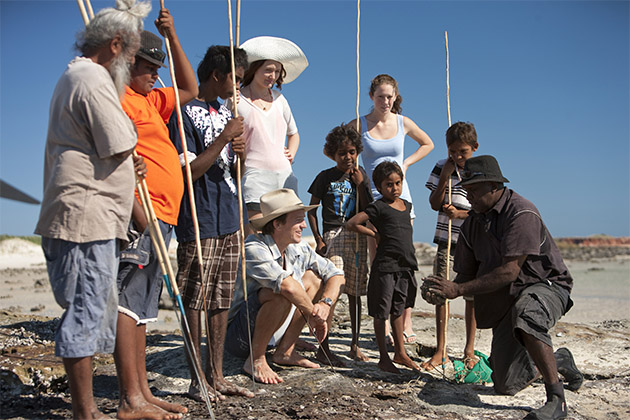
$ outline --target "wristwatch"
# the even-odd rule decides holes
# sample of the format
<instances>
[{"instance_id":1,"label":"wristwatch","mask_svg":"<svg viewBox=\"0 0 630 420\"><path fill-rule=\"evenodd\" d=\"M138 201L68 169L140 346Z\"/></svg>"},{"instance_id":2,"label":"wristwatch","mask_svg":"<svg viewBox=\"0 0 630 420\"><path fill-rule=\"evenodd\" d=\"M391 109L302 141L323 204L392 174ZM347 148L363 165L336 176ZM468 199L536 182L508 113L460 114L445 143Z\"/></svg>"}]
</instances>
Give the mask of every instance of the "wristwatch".
<instances>
[{"instance_id":1,"label":"wristwatch","mask_svg":"<svg viewBox=\"0 0 630 420\"><path fill-rule=\"evenodd\" d=\"M320 299L319 303L324 303L330 307L332 307L333 303L332 299L328 297L327 297Z\"/></svg>"}]
</instances>

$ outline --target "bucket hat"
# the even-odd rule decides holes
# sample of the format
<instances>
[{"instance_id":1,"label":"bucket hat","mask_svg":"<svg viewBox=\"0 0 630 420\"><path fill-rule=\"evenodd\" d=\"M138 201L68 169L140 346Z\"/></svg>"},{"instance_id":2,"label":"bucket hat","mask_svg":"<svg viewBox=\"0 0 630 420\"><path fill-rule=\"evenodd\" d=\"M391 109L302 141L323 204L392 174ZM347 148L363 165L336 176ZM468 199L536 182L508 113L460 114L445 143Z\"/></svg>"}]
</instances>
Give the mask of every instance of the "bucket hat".
<instances>
[{"instance_id":1,"label":"bucket hat","mask_svg":"<svg viewBox=\"0 0 630 420\"><path fill-rule=\"evenodd\" d=\"M158 36L148 31L144 30L141 34L141 46L136 55L156 65L163 67L169 67L164 64L166 53L162 49L162 39Z\"/></svg>"},{"instance_id":2,"label":"bucket hat","mask_svg":"<svg viewBox=\"0 0 630 420\"><path fill-rule=\"evenodd\" d=\"M293 190L289 189L283 188L265 194L260 197L260 206L263 217L258 219L250 220L250 222L255 229L260 230L270 221L285 214L298 210L308 211L319 206L320 205L313 205L305 206Z\"/></svg>"},{"instance_id":3,"label":"bucket hat","mask_svg":"<svg viewBox=\"0 0 630 420\"><path fill-rule=\"evenodd\" d=\"M240 47L246 51L249 64L261 60L274 60L279 62L283 65L286 75L283 80L283 84L287 84L296 79L309 64L305 55L301 49L294 43L287 39L269 36L259 36L245 41Z\"/></svg>"},{"instance_id":4,"label":"bucket hat","mask_svg":"<svg viewBox=\"0 0 630 420\"><path fill-rule=\"evenodd\" d=\"M458 183L458 186L463 186L475 183L484 182L494 182L505 183L510 181L503 176L496 158L490 155L481 155L483 156L472 157L465 162L464 170L462 172L462 181Z\"/></svg>"}]
</instances>

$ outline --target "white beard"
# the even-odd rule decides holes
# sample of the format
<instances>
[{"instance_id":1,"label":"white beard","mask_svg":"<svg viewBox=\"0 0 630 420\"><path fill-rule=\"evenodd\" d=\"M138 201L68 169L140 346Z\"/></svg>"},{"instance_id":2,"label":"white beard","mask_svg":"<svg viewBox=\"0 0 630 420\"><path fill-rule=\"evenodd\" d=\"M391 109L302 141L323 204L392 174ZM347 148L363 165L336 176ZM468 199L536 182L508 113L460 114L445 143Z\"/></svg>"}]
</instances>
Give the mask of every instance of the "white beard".
<instances>
[{"instance_id":1,"label":"white beard","mask_svg":"<svg viewBox=\"0 0 630 420\"><path fill-rule=\"evenodd\" d=\"M109 68L109 72L114 82L117 91L120 97L125 91L125 86L129 84L130 80L130 63L125 54L120 54L115 58L114 58Z\"/></svg>"}]
</instances>

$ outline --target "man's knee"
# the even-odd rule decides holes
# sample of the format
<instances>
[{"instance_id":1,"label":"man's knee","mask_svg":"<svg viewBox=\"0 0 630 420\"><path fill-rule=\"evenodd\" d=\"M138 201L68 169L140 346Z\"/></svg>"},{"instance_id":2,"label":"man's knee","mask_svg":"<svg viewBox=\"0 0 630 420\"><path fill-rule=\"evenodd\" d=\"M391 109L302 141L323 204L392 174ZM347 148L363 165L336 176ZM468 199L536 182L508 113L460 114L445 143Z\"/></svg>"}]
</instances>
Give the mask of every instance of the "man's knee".
<instances>
[{"instance_id":1,"label":"man's knee","mask_svg":"<svg viewBox=\"0 0 630 420\"><path fill-rule=\"evenodd\" d=\"M258 292L258 298L261 307L269 303L275 306L277 305L278 310L285 307L290 308L291 302L281 294L272 292L272 289L266 288L261 288Z\"/></svg>"},{"instance_id":2,"label":"man's knee","mask_svg":"<svg viewBox=\"0 0 630 420\"><path fill-rule=\"evenodd\" d=\"M315 296L320 290L324 284L320 277L319 277L311 270L307 270L303 275L302 279L305 289L311 298Z\"/></svg>"}]
</instances>

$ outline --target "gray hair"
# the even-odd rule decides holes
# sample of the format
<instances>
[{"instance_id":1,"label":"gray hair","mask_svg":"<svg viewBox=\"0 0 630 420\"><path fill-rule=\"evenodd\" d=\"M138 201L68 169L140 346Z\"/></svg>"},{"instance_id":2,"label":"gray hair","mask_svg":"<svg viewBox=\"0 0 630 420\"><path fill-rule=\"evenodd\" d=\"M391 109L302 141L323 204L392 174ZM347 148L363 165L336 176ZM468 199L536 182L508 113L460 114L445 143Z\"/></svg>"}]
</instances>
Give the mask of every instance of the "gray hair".
<instances>
[{"instance_id":1,"label":"gray hair","mask_svg":"<svg viewBox=\"0 0 630 420\"><path fill-rule=\"evenodd\" d=\"M90 56L96 53L99 49L108 44L119 34L122 39L122 46L124 55L135 54L139 46L140 37L140 33L143 29L143 19L147 16L151 9L151 5L149 1L123 0L116 0L116 8L106 8L99 11L94 18L78 36L75 46L84 56Z\"/></svg>"}]
</instances>

